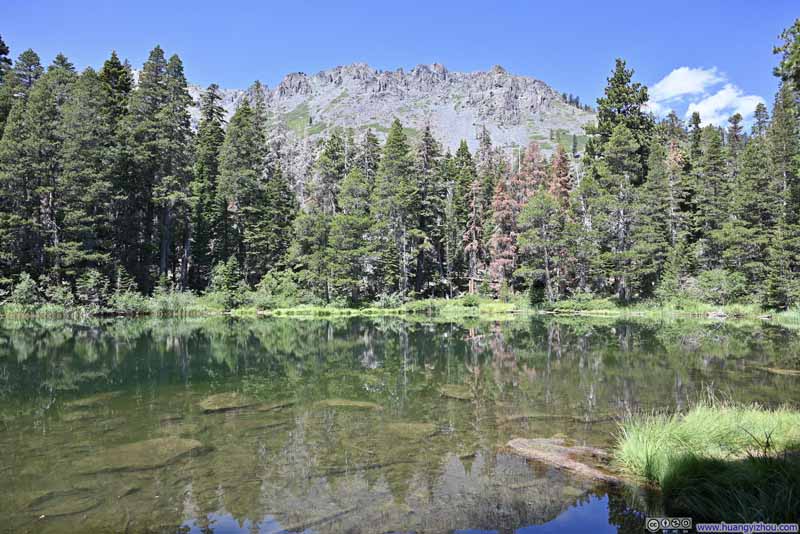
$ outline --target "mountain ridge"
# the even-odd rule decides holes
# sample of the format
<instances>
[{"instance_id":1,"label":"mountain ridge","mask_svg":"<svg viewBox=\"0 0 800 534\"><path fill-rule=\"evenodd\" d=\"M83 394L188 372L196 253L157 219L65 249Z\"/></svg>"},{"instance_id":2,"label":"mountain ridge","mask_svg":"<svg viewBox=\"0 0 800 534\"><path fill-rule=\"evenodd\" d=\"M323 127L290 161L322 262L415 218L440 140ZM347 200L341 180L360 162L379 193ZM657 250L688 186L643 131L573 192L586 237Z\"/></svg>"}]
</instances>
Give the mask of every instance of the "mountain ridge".
<instances>
[{"instance_id":1,"label":"mountain ridge","mask_svg":"<svg viewBox=\"0 0 800 534\"><path fill-rule=\"evenodd\" d=\"M595 122L595 113L565 102L561 94L544 82L535 78L512 74L498 64L487 71L462 72L449 70L439 63L417 65L411 69L378 70L361 61L308 74L301 72L288 73L272 88L262 85L270 122L270 137L278 138L283 164L298 176L313 158L317 142L334 128L372 129L382 140L395 117L401 121L412 139L428 124L445 149L455 150L463 138L473 151L477 146L477 134L485 126L495 145L512 150L536 140L546 154L552 152L559 141L563 144L574 135L582 137L584 125ZM222 103L229 119L241 98L252 94L252 89L221 89ZM189 92L197 103L204 88L192 85ZM198 104L191 110L194 122L200 117Z\"/></svg>"}]
</instances>

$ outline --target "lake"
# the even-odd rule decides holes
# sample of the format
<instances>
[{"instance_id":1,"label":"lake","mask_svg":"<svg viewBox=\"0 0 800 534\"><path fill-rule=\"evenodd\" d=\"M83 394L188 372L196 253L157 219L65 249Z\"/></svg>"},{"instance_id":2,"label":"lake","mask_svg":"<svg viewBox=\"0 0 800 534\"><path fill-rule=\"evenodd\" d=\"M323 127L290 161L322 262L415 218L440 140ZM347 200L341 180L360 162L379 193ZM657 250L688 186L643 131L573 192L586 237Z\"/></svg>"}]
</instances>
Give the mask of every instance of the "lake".
<instances>
[{"instance_id":1,"label":"lake","mask_svg":"<svg viewBox=\"0 0 800 534\"><path fill-rule=\"evenodd\" d=\"M502 448L512 437L562 437L578 444L606 447L613 445L619 417L630 412L683 409L707 396L770 405L800 401L800 378L770 373L768 367L799 367L800 339L791 330L766 323L556 319L536 317L504 322L444 323L393 318L328 320L199 318L173 319L2 320L0 328L0 531L41 533L92 532L223 533L517 533L642 532L645 514L658 515L657 497L632 488L611 490L511 455Z\"/></svg>"}]
</instances>

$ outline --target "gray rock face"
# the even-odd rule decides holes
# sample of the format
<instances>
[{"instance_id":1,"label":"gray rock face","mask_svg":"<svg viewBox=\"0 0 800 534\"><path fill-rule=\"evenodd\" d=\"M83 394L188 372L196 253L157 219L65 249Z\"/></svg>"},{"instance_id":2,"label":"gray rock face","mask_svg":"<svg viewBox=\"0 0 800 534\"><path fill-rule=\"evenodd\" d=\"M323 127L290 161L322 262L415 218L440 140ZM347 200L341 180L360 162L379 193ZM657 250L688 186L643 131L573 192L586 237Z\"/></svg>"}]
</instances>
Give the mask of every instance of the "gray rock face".
<instances>
[{"instance_id":1,"label":"gray rock face","mask_svg":"<svg viewBox=\"0 0 800 534\"><path fill-rule=\"evenodd\" d=\"M540 80L508 73L503 67L496 66L486 72L450 72L441 64L419 65L410 70L379 71L363 63L355 63L308 75L300 72L288 74L275 88L264 88L272 128L270 134L274 146L279 146L284 170L289 169L295 180L303 180L319 143L333 128L352 128L359 132L370 128L383 140L393 120L399 117L412 141L428 123L445 149L455 150L464 138L473 151L477 146L477 134L485 125L496 146L507 147L510 156L514 146L525 146L532 140L538 141L546 154L555 149L555 142L550 140L550 131L561 130L568 134L583 134L583 126L596 120L594 114L564 103L559 93ZM230 117L239 101L248 94L245 90L222 90L224 107ZM189 91L198 102L202 88L192 86ZM196 121L199 108L191 110Z\"/></svg>"}]
</instances>

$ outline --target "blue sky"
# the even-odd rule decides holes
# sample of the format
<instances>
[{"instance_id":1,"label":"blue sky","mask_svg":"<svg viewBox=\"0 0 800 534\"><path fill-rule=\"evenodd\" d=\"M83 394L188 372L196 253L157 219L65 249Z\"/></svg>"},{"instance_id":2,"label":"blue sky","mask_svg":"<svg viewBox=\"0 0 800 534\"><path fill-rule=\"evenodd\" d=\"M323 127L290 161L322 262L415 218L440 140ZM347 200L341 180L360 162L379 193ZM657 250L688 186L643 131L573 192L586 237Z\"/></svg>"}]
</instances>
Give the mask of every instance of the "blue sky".
<instances>
[{"instance_id":1,"label":"blue sky","mask_svg":"<svg viewBox=\"0 0 800 534\"><path fill-rule=\"evenodd\" d=\"M734 110L746 111L761 99L771 104L777 84L771 72L776 60L771 51L781 30L800 14L798 0L771 0L761 3L739 0L581 2L576 1L429 1L359 2L337 0L305 2L297 0L267 1L189 2L165 0L103 1L4 0L0 15L0 33L15 55L32 46L48 63L57 52L64 52L78 67L99 66L113 49L139 67L155 43L183 58L190 81L204 86L214 81L224 87L244 87L257 78L273 87L288 71L312 72L360 60L380 69L410 68L419 63L441 62L451 70L484 70L497 63L514 73L537 77L560 91L577 94L583 101L593 102L601 94L615 57L624 57L636 71L636 79L652 87L671 74L657 89L656 112L674 108L683 115L691 105L710 121L718 121Z\"/></svg>"}]
</instances>

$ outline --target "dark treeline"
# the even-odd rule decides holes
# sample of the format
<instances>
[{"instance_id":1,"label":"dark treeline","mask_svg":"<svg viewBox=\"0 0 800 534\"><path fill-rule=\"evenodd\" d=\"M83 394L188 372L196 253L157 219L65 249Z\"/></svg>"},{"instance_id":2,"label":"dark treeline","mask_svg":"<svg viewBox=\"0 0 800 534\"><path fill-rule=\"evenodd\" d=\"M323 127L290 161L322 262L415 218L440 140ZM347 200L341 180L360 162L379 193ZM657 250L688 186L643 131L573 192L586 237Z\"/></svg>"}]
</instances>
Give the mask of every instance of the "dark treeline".
<instances>
[{"instance_id":1,"label":"dark treeline","mask_svg":"<svg viewBox=\"0 0 800 534\"><path fill-rule=\"evenodd\" d=\"M279 152L274 146L263 88L256 82L226 124L219 88L213 84L201 95L199 127L192 129L189 113L191 102L181 60L155 47L134 82L132 68L113 53L100 70L78 73L62 54L45 70L33 50L26 50L12 65L7 47L0 42L0 282L10 293L58 302L97 303L116 291L150 294L157 288L201 292L232 287L291 288L309 302L359 304L390 298L452 297L469 291L501 296L526 292L535 303L588 295L612 297L623 303L646 298L700 298L723 302L746 301L774 308L791 307L800 296L800 24L798 20L782 37L779 89L771 111L759 104L749 132L737 112L724 127L703 124L696 112L685 125L674 113L659 121L646 112L647 90L620 59L597 106L597 124L587 128L588 144L580 159L558 147L548 159L534 142L518 157L509 159L482 128L474 155L463 140L455 154L443 150L428 127L411 139L396 120L383 146L371 131L335 130L320 142L308 176L286 176L281 169Z\"/></svg>"}]
</instances>

